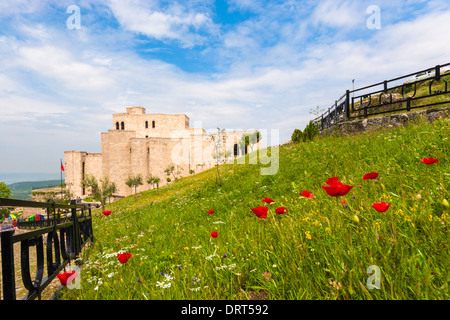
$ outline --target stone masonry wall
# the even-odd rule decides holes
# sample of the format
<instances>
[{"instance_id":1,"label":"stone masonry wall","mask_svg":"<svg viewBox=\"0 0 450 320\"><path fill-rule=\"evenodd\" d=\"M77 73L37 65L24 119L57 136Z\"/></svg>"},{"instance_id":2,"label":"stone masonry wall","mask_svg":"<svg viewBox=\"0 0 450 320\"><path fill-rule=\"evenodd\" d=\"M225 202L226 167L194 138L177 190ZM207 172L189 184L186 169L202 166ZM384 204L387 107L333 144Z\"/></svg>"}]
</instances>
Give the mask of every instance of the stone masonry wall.
<instances>
[{"instance_id":1,"label":"stone masonry wall","mask_svg":"<svg viewBox=\"0 0 450 320\"><path fill-rule=\"evenodd\" d=\"M343 135L352 135L369 131L376 131L382 128L392 128L400 126L404 126L409 122L424 119L430 122L432 122L440 118L450 118L450 107L446 107L444 108L432 108L420 111L405 113L394 114L381 117L368 118L366 119L349 121L340 123L328 129L324 130L323 134L328 135L336 134Z\"/></svg>"},{"instance_id":2,"label":"stone masonry wall","mask_svg":"<svg viewBox=\"0 0 450 320\"><path fill-rule=\"evenodd\" d=\"M176 169L182 169L178 177L187 176L192 169L197 173L215 166L216 161L213 157L214 151L211 135L206 133L203 128L189 128L189 118L185 115L145 114L145 109L141 107L126 108L126 113L113 114L113 129L101 133L102 153L89 153L82 151L65 151L66 183L75 196L88 195L88 189L84 195L80 182L83 172L83 162L85 174L93 174L98 180L107 176L110 180L116 184L117 195L126 196L133 194L135 189L127 186L125 182L129 176L141 174L144 185L137 187L136 191L141 192L152 188L146 181L149 174L160 178L160 186L167 184L167 176L164 170L171 164L175 165ZM227 150L233 152L234 146L240 139L243 134L250 134L254 131L227 132L223 139L224 156ZM260 149L261 142L252 149ZM152 120L156 124L153 129ZM115 128L118 121L119 129ZM124 129L120 126L123 121ZM243 152L239 150L239 157ZM171 180L175 178L171 175Z\"/></svg>"}]
</instances>

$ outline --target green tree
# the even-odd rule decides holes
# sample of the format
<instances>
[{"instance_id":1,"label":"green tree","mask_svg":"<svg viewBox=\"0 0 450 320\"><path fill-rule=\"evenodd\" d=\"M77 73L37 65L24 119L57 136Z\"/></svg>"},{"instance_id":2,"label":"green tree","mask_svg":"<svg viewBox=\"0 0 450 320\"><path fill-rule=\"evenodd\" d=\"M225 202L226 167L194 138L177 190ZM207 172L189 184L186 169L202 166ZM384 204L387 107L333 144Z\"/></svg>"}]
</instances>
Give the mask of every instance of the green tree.
<instances>
[{"instance_id":1,"label":"green tree","mask_svg":"<svg viewBox=\"0 0 450 320\"><path fill-rule=\"evenodd\" d=\"M159 194L159 186L160 178L152 175L150 175L147 179L147 183L153 186L151 187L154 188L156 184L157 191Z\"/></svg>"},{"instance_id":2,"label":"green tree","mask_svg":"<svg viewBox=\"0 0 450 320\"><path fill-rule=\"evenodd\" d=\"M175 170L175 166L174 164L170 164L164 171L165 175L166 174L169 178L171 174L176 180L176 178L174 174Z\"/></svg>"},{"instance_id":3,"label":"green tree","mask_svg":"<svg viewBox=\"0 0 450 320\"><path fill-rule=\"evenodd\" d=\"M53 192L45 193L43 199L46 203L50 200L58 204L68 204L73 198L73 194L68 189L64 188L63 190L62 188L62 193L60 192Z\"/></svg>"},{"instance_id":4,"label":"green tree","mask_svg":"<svg viewBox=\"0 0 450 320\"><path fill-rule=\"evenodd\" d=\"M258 131L256 131L250 135L249 138L249 145L253 153L253 146L258 143L261 139L262 137L260 132Z\"/></svg>"},{"instance_id":5,"label":"green tree","mask_svg":"<svg viewBox=\"0 0 450 320\"><path fill-rule=\"evenodd\" d=\"M324 109L317 105L316 107L311 109L309 113L315 115L317 117L323 113L326 109Z\"/></svg>"},{"instance_id":6,"label":"green tree","mask_svg":"<svg viewBox=\"0 0 450 320\"><path fill-rule=\"evenodd\" d=\"M291 141L294 143L298 143L302 141L303 141L303 134L301 130L299 129L295 129L291 137Z\"/></svg>"},{"instance_id":7,"label":"green tree","mask_svg":"<svg viewBox=\"0 0 450 320\"><path fill-rule=\"evenodd\" d=\"M134 187L135 191L135 195L136 194L138 186L143 185L143 179L141 174L137 174L139 175L129 176L126 182L126 185L131 188L132 187Z\"/></svg>"},{"instance_id":8,"label":"green tree","mask_svg":"<svg viewBox=\"0 0 450 320\"><path fill-rule=\"evenodd\" d=\"M148 184L152 185L153 188L154 184L154 177L151 175L150 174L147 178L147 180L146 180Z\"/></svg>"},{"instance_id":9,"label":"green tree","mask_svg":"<svg viewBox=\"0 0 450 320\"><path fill-rule=\"evenodd\" d=\"M307 141L307 140L311 141L317 136L320 134L319 128L315 125L313 121L311 120L305 128L303 132L303 141Z\"/></svg>"},{"instance_id":10,"label":"green tree","mask_svg":"<svg viewBox=\"0 0 450 320\"><path fill-rule=\"evenodd\" d=\"M223 129L217 128L217 133L212 136L212 143L214 150L214 155L213 157L216 161L216 166L218 181L219 185L223 184L222 183L219 170L219 161L220 159L223 155L222 147L223 145L222 138L225 131L225 129Z\"/></svg>"},{"instance_id":11,"label":"green tree","mask_svg":"<svg viewBox=\"0 0 450 320\"><path fill-rule=\"evenodd\" d=\"M243 135L239 141L238 142L239 148L242 150L247 150L248 147L250 147L252 152L253 152L253 149L254 145L258 143L262 138L261 133L258 131L256 131L250 134Z\"/></svg>"},{"instance_id":12,"label":"green tree","mask_svg":"<svg viewBox=\"0 0 450 320\"><path fill-rule=\"evenodd\" d=\"M175 174L176 172L175 180L177 180L181 174L183 170L184 170L182 166L178 165L177 164L176 169Z\"/></svg>"},{"instance_id":13,"label":"green tree","mask_svg":"<svg viewBox=\"0 0 450 320\"><path fill-rule=\"evenodd\" d=\"M239 141L238 140L238 145L241 150L247 150L247 146L248 147L250 143L250 139L248 135L243 135ZM246 153L245 151L243 152Z\"/></svg>"},{"instance_id":14,"label":"green tree","mask_svg":"<svg viewBox=\"0 0 450 320\"><path fill-rule=\"evenodd\" d=\"M160 178L158 177L154 177L153 181L156 185L157 189L157 193L159 194L159 188Z\"/></svg>"},{"instance_id":15,"label":"green tree","mask_svg":"<svg viewBox=\"0 0 450 320\"><path fill-rule=\"evenodd\" d=\"M106 200L110 198L116 190L116 186L115 183L110 181L108 177L106 176L98 181L93 175L86 174L85 179L81 181L81 185L86 188L90 189L94 199L101 202L102 210L105 211L105 204Z\"/></svg>"},{"instance_id":16,"label":"green tree","mask_svg":"<svg viewBox=\"0 0 450 320\"><path fill-rule=\"evenodd\" d=\"M10 198L11 196L11 189L8 187L7 186L5 182L0 182L0 198ZM8 217L13 208L0 208L0 219L3 219L4 217Z\"/></svg>"}]
</instances>

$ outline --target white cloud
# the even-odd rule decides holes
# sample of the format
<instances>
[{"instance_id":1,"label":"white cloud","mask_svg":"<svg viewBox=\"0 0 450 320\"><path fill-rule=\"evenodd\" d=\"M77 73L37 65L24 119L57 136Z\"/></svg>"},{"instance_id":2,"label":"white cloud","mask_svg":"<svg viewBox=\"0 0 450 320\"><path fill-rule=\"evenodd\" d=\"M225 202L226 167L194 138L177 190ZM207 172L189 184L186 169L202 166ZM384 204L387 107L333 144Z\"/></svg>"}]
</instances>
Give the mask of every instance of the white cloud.
<instances>
[{"instance_id":1,"label":"white cloud","mask_svg":"<svg viewBox=\"0 0 450 320\"><path fill-rule=\"evenodd\" d=\"M206 30L211 33L214 28L214 24L208 14L204 12L196 12L188 9L175 2L167 9L163 11L155 1L147 2L143 2L136 0L128 1L110 0L109 6L122 27L128 30L140 33L152 38L160 40L176 40L186 47L190 47L204 42L205 38L199 34L200 29Z\"/></svg>"},{"instance_id":2,"label":"white cloud","mask_svg":"<svg viewBox=\"0 0 450 320\"><path fill-rule=\"evenodd\" d=\"M13 1L0 1L0 17L4 16L8 16L14 14L28 14L34 12L38 9L42 7L42 1L36 0L17 0Z\"/></svg>"},{"instance_id":3,"label":"white cloud","mask_svg":"<svg viewBox=\"0 0 450 320\"><path fill-rule=\"evenodd\" d=\"M365 18L361 9L360 3L354 1L334 0L327 0L325 1L320 1L312 14L312 20L314 24L321 24L332 27L339 28L349 28L361 23Z\"/></svg>"},{"instance_id":4,"label":"white cloud","mask_svg":"<svg viewBox=\"0 0 450 320\"><path fill-rule=\"evenodd\" d=\"M381 30L365 31L364 37L346 37L345 31L334 39L332 34L321 37L319 26L336 27L337 31L354 29L356 22L366 18L364 6L358 7L355 2L337 2L321 1L312 15L308 16L293 1L280 6L252 8L253 12L260 12L244 22L228 28L220 38L209 39L218 29L206 30L209 25L218 28L211 19L207 9L193 5L173 3L164 8L155 1L146 3L139 1L120 2L114 0L107 3L124 30L109 29L103 34L95 33L87 23L82 30L71 33L56 30L46 24L33 22L20 25L21 37L0 36L0 62L6 71L0 73L0 130L16 125L14 142L21 140L20 147L27 146L26 135L50 133L56 136L48 140L62 152L67 149L100 151L100 132L112 129L112 112L124 112L125 108L134 105L144 106L148 113L186 113L193 121L202 121L205 129L220 127L230 129L238 128L279 129L281 142L288 141L295 128L303 129L312 116L309 112L317 104L326 109L351 86L351 80L356 79L357 86L370 84L445 62L450 51L450 37L446 32L450 27L450 13L435 3L434 10L425 8L421 16L414 16L403 22L384 24ZM159 49L146 47L147 55L141 56L132 50L136 42L130 39L129 31L144 34L150 38L179 41L182 46L191 46L189 54L203 54L213 60L220 72L195 74L184 72L173 64L157 60ZM250 10L257 2L234 1L235 9ZM193 46L204 41L214 42L205 53L199 53ZM359 8L363 8L360 18L350 17ZM320 41L308 41L311 34L317 33ZM35 130L30 127L43 124L46 118L49 122ZM74 41L82 31L83 42ZM330 9L336 9L340 16L334 17ZM281 19L284 13L290 13L285 21ZM13 144L9 143L7 149L13 151ZM24 131L21 126L31 126ZM25 30L33 32L26 36Z\"/></svg>"},{"instance_id":5,"label":"white cloud","mask_svg":"<svg viewBox=\"0 0 450 320\"><path fill-rule=\"evenodd\" d=\"M74 90L93 90L104 89L112 84L111 80L106 72L105 68L94 66L85 62L77 61L68 51L55 46L46 45L38 47L31 47L23 46L18 51L18 58L23 66L53 80L61 81L66 88Z\"/></svg>"}]
</instances>

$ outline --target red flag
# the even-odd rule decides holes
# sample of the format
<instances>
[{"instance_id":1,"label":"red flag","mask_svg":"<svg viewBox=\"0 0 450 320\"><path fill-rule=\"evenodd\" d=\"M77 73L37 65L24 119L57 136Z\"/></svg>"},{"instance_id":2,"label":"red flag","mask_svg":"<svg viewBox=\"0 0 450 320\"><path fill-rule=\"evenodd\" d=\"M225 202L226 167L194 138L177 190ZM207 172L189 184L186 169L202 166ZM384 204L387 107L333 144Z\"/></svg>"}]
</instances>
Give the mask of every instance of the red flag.
<instances>
[{"instance_id":1,"label":"red flag","mask_svg":"<svg viewBox=\"0 0 450 320\"><path fill-rule=\"evenodd\" d=\"M62 161L61 162L61 170L64 171L65 171L64 168Z\"/></svg>"}]
</instances>

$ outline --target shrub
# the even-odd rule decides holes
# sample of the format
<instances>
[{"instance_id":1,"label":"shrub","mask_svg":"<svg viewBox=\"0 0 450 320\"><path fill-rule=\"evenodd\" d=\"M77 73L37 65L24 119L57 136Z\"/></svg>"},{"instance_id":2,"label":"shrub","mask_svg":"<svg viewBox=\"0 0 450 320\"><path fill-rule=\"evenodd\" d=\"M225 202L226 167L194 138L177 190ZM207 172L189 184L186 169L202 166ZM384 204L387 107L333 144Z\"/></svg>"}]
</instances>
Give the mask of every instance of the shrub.
<instances>
[{"instance_id":1,"label":"shrub","mask_svg":"<svg viewBox=\"0 0 450 320\"><path fill-rule=\"evenodd\" d=\"M307 126L305 128L303 132L303 141L312 140L317 136L320 134L319 128L314 124L312 120L311 120Z\"/></svg>"},{"instance_id":2,"label":"shrub","mask_svg":"<svg viewBox=\"0 0 450 320\"><path fill-rule=\"evenodd\" d=\"M294 143L298 143L302 141L303 141L303 132L299 129L295 129L291 137L291 141Z\"/></svg>"}]
</instances>

